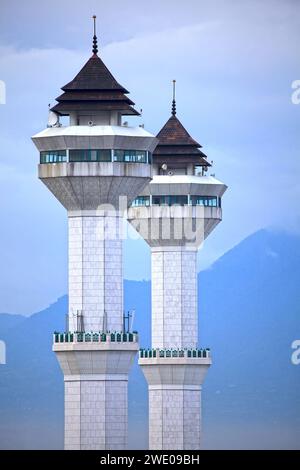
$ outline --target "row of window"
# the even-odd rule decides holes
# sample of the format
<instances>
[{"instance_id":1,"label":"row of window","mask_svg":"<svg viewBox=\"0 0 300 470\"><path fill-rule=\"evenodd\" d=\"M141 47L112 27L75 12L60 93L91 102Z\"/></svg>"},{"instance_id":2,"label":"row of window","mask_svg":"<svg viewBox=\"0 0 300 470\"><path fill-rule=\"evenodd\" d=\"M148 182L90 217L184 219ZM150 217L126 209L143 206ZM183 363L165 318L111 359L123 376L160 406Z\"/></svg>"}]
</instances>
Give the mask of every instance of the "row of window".
<instances>
[{"instance_id":1,"label":"row of window","mask_svg":"<svg viewBox=\"0 0 300 470\"><path fill-rule=\"evenodd\" d=\"M113 161L122 162L144 163L151 163L151 154L150 152L135 150L113 150Z\"/></svg>"},{"instance_id":2,"label":"row of window","mask_svg":"<svg viewBox=\"0 0 300 470\"><path fill-rule=\"evenodd\" d=\"M110 162L111 160L111 150L108 150L105 149L101 150L69 150L69 161L72 162Z\"/></svg>"},{"instance_id":3,"label":"row of window","mask_svg":"<svg viewBox=\"0 0 300 470\"><path fill-rule=\"evenodd\" d=\"M65 162L67 161L67 157L66 150L62 150L60 151L44 151L40 152L40 163L58 163Z\"/></svg>"},{"instance_id":4,"label":"row of window","mask_svg":"<svg viewBox=\"0 0 300 470\"><path fill-rule=\"evenodd\" d=\"M164 206L181 205L179 206L188 205L200 206L217 207L221 207L221 198L213 196L177 196L170 195L168 196L140 196L133 201L132 206L134 207L155 205Z\"/></svg>"},{"instance_id":5,"label":"row of window","mask_svg":"<svg viewBox=\"0 0 300 470\"><path fill-rule=\"evenodd\" d=\"M143 150L121 150L99 149L96 150L84 149L72 150L44 151L40 152L40 163L50 163L73 162L111 162L146 163L151 163L151 153Z\"/></svg>"}]
</instances>

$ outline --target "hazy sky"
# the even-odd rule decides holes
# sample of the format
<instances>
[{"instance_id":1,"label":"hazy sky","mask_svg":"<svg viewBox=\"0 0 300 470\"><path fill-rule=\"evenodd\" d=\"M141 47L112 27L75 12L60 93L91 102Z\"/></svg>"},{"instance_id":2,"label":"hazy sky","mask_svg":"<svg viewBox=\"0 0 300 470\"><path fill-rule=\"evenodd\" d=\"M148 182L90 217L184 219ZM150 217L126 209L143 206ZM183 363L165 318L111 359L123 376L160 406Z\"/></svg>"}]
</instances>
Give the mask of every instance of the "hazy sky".
<instances>
[{"instance_id":1,"label":"hazy sky","mask_svg":"<svg viewBox=\"0 0 300 470\"><path fill-rule=\"evenodd\" d=\"M136 122L145 124L146 129L156 134L170 115L171 79L177 78L177 103L178 117L214 163L213 173L230 187L223 199L223 221L209 238L199 256L200 267L207 267L215 259L253 231L269 226L289 230L300 230L299 143L300 105L291 104L292 82L300 77L300 57L298 49L300 38L300 2L284 0L226 0L120 1L111 2L87 0L83 2L63 0L52 2L0 0L0 79L5 81L7 89L6 105L0 105L0 312L30 313L45 306L67 291L67 231L65 211L36 177L38 154L29 137L46 127L47 107L60 93L60 87L72 79L90 56L92 39L92 15L97 14L101 56L119 82L129 90L138 110L143 107L143 117ZM128 241L125 245L125 277L138 279L150 277L150 254L144 241Z\"/></svg>"}]
</instances>

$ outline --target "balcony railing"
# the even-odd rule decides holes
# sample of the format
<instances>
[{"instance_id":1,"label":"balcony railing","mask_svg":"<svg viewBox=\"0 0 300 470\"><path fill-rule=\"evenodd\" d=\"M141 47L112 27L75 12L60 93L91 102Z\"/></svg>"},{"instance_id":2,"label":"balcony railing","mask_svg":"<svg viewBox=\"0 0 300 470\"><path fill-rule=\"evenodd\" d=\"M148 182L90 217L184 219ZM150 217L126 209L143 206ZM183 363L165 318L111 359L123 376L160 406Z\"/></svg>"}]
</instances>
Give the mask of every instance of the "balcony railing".
<instances>
[{"instance_id":1,"label":"balcony railing","mask_svg":"<svg viewBox=\"0 0 300 470\"><path fill-rule=\"evenodd\" d=\"M139 354L139 358L210 358L211 356L209 348L203 349L189 349L140 349Z\"/></svg>"},{"instance_id":2,"label":"balcony railing","mask_svg":"<svg viewBox=\"0 0 300 470\"><path fill-rule=\"evenodd\" d=\"M53 342L56 343L104 343L111 342L109 343L117 342L115 343L130 342L138 342L138 336L137 332L128 333L118 332L69 332L62 333L54 332L53 337Z\"/></svg>"}]
</instances>

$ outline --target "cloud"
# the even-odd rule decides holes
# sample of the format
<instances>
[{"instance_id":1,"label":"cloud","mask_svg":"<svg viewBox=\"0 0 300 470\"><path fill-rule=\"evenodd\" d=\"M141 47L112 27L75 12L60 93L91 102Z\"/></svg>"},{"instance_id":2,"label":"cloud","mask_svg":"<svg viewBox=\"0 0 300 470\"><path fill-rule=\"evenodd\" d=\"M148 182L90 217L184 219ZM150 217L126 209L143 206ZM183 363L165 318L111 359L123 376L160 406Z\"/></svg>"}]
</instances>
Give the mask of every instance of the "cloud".
<instances>
[{"instance_id":1,"label":"cloud","mask_svg":"<svg viewBox=\"0 0 300 470\"><path fill-rule=\"evenodd\" d=\"M267 256L271 257L272 258L278 258L279 256L280 255L276 252L270 249L269 248L266 252Z\"/></svg>"},{"instance_id":2,"label":"cloud","mask_svg":"<svg viewBox=\"0 0 300 470\"><path fill-rule=\"evenodd\" d=\"M187 129L204 147L204 151L215 164L213 172L230 187L223 199L223 221L209 238L200 254L200 267L207 267L215 259L252 232L266 226L299 229L300 212L299 205L299 121L300 107L291 103L291 82L300 77L300 64L298 51L300 15L293 14L292 2L248 2L243 10L236 2L214 2L218 9L205 7L200 14L196 2L192 2L195 14L182 25L179 20L165 29L151 28L139 29L134 37L113 42L101 48L101 56L119 82L129 89L138 109L143 108L142 120L134 119L136 123L144 122L147 129L156 134L170 115L171 79L177 78L177 101L178 115ZM47 105L60 93L60 87L72 79L89 56L84 50L56 48L18 48L1 46L0 51L0 79L5 80L7 91L7 104L0 107L0 199L3 210L1 238L9 244L0 248L0 255L18 269L6 269L6 265L0 266L0 279L5 279L5 288L2 294L0 309L11 311L30 311L59 295L67 289L65 264L66 252L66 219L64 210L36 177L37 152L29 137L47 125ZM127 247L125 274L138 278L149 277L149 263L132 265L132 254L136 250L131 242ZM14 214L18 221L17 230L26 226L26 237L19 236L10 241L12 219L8 214ZM138 248L139 253L149 257L149 250L142 242ZM15 284L21 285L18 302L13 294ZM37 272L28 277L28 266Z\"/></svg>"}]
</instances>

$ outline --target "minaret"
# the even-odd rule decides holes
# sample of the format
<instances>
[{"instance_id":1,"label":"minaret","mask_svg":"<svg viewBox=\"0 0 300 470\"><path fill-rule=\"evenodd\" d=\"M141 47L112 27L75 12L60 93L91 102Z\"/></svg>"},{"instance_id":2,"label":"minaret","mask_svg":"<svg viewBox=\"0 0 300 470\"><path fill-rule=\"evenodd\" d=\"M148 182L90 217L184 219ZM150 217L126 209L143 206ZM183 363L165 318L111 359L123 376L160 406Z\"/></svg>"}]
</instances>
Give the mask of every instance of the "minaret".
<instances>
[{"instance_id":1,"label":"minaret","mask_svg":"<svg viewBox=\"0 0 300 470\"><path fill-rule=\"evenodd\" d=\"M134 202L128 212L128 219L135 228L151 247L152 267L152 350L140 350L140 363L149 386L149 449L199 449L201 432L201 388L207 370L211 364L210 349L201 349L198 345L197 266L197 250L207 236L222 219L221 198L226 189L225 185L212 176L206 175L210 165L205 154L200 149L200 145L189 134L176 116L175 81L173 87L172 115L157 135L159 143L153 154L153 179Z\"/></svg>"},{"instance_id":2,"label":"minaret","mask_svg":"<svg viewBox=\"0 0 300 470\"><path fill-rule=\"evenodd\" d=\"M53 347L64 375L65 391L65 449L127 449L127 386L129 370L138 348L137 333L126 330L123 314L122 231L123 213L151 179L151 154L157 143L157 139L141 127L129 127L126 123L122 124L122 117L139 114L133 107L133 102L127 97L128 91L117 82L99 56L94 17L94 31L92 56L72 81L62 88L63 92L57 99L57 103L50 111L48 127L32 138L40 153L39 178L67 210L69 231L69 306L68 325L65 333L55 333ZM69 116L69 125L63 127L59 122L59 116ZM47 243L59 243L58 233L57 239Z\"/></svg>"}]
</instances>

